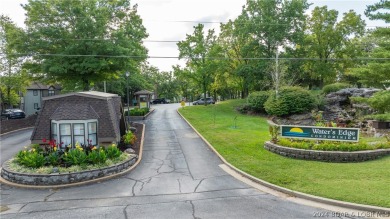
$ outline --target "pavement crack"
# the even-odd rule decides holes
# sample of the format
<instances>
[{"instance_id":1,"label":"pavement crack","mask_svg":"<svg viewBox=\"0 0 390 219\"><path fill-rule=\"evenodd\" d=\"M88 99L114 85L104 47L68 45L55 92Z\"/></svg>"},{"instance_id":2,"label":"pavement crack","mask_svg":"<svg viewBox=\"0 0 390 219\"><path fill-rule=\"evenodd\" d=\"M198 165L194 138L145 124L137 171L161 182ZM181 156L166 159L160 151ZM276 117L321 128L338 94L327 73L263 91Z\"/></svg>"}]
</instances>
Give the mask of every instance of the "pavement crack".
<instances>
[{"instance_id":1,"label":"pavement crack","mask_svg":"<svg viewBox=\"0 0 390 219\"><path fill-rule=\"evenodd\" d=\"M181 188L181 186L180 179L177 179L177 181L179 185L179 192L182 193Z\"/></svg>"},{"instance_id":2,"label":"pavement crack","mask_svg":"<svg viewBox=\"0 0 390 219\"><path fill-rule=\"evenodd\" d=\"M19 212L21 212L22 209L30 203L27 203L23 205L18 211Z\"/></svg>"},{"instance_id":3,"label":"pavement crack","mask_svg":"<svg viewBox=\"0 0 390 219\"><path fill-rule=\"evenodd\" d=\"M125 219L128 219L127 211L125 210L130 206L128 205L127 204L123 210L123 212Z\"/></svg>"},{"instance_id":4,"label":"pavement crack","mask_svg":"<svg viewBox=\"0 0 390 219\"><path fill-rule=\"evenodd\" d=\"M194 192L197 192L197 190L201 183L202 183L204 179L205 178L201 179L196 187L195 186Z\"/></svg>"},{"instance_id":5,"label":"pavement crack","mask_svg":"<svg viewBox=\"0 0 390 219\"><path fill-rule=\"evenodd\" d=\"M193 180L195 180L195 179L192 174L190 169L189 166L186 155L184 154L182 146L180 143L178 143L180 147L180 149L183 155L186 166L187 166L188 172Z\"/></svg>"},{"instance_id":6,"label":"pavement crack","mask_svg":"<svg viewBox=\"0 0 390 219\"><path fill-rule=\"evenodd\" d=\"M43 201L46 202L50 197L51 196L55 194L58 190L56 189L51 189L52 193L46 196Z\"/></svg>"},{"instance_id":7,"label":"pavement crack","mask_svg":"<svg viewBox=\"0 0 390 219\"><path fill-rule=\"evenodd\" d=\"M142 191L144 187L144 185L150 183L152 179L152 177L151 177L149 178L148 179L148 180L144 182L142 181L138 181L142 184L141 185L140 191Z\"/></svg>"},{"instance_id":8,"label":"pavement crack","mask_svg":"<svg viewBox=\"0 0 390 219\"><path fill-rule=\"evenodd\" d=\"M193 201L189 201L192 207L192 215L194 219L201 219L201 218L194 216L196 215L195 208L195 204L194 206Z\"/></svg>"},{"instance_id":9,"label":"pavement crack","mask_svg":"<svg viewBox=\"0 0 390 219\"><path fill-rule=\"evenodd\" d=\"M157 160L161 162L162 163L158 165L160 166L156 168L157 173L160 174L160 170L164 165L164 160L156 158L153 156L152 158Z\"/></svg>"},{"instance_id":10,"label":"pavement crack","mask_svg":"<svg viewBox=\"0 0 390 219\"><path fill-rule=\"evenodd\" d=\"M136 186L138 182L137 181L133 184L132 189L132 196L135 196L135 186Z\"/></svg>"}]
</instances>

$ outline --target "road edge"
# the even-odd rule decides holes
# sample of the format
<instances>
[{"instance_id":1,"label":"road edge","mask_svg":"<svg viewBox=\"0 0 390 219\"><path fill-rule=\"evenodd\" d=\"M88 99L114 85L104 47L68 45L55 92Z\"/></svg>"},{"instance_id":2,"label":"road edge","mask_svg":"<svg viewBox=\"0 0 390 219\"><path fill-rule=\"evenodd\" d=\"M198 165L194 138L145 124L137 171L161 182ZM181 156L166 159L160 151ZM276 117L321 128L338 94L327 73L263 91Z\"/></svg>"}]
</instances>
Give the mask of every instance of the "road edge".
<instances>
[{"instance_id":1,"label":"road edge","mask_svg":"<svg viewBox=\"0 0 390 219\"><path fill-rule=\"evenodd\" d=\"M3 137L5 135L11 134L15 132L26 130L30 129L34 129L35 126L29 126L31 127L27 127L15 130L0 134L0 137Z\"/></svg>"}]
</instances>

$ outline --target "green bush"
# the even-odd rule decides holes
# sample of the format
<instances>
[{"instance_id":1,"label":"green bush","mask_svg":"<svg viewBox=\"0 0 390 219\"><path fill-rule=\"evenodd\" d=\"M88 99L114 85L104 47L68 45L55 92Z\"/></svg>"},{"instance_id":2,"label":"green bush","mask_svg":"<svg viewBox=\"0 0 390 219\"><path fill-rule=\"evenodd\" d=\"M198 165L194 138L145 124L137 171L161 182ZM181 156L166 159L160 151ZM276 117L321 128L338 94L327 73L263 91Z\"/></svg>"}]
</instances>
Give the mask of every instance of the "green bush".
<instances>
[{"instance_id":1,"label":"green bush","mask_svg":"<svg viewBox=\"0 0 390 219\"><path fill-rule=\"evenodd\" d=\"M249 94L249 95L247 99L247 103L250 107L253 110L257 112L265 112L264 105L264 104L267 100L268 99L270 94L269 91L259 91Z\"/></svg>"},{"instance_id":2,"label":"green bush","mask_svg":"<svg viewBox=\"0 0 390 219\"><path fill-rule=\"evenodd\" d=\"M325 151L359 151L366 150L385 149L390 148L390 142L381 142L374 144L370 144L366 142L362 142L354 143L350 142L334 141L327 141L305 140L297 140L282 138L276 143L282 146L301 149L305 149Z\"/></svg>"},{"instance_id":3,"label":"green bush","mask_svg":"<svg viewBox=\"0 0 390 219\"><path fill-rule=\"evenodd\" d=\"M123 135L123 141L125 144L129 144L133 145L134 144L136 140L136 136L130 131L127 131L125 135Z\"/></svg>"},{"instance_id":4,"label":"green bush","mask_svg":"<svg viewBox=\"0 0 390 219\"><path fill-rule=\"evenodd\" d=\"M237 106L236 109L239 113L243 114L247 114L251 109L251 107L247 104L242 104L244 105Z\"/></svg>"},{"instance_id":5,"label":"green bush","mask_svg":"<svg viewBox=\"0 0 390 219\"><path fill-rule=\"evenodd\" d=\"M46 164L48 165L57 166L61 163L62 155L61 151L58 150L48 154L45 158L46 160Z\"/></svg>"},{"instance_id":6,"label":"green bush","mask_svg":"<svg viewBox=\"0 0 390 219\"><path fill-rule=\"evenodd\" d=\"M385 91L380 91L375 93L372 97L368 98L367 102L372 108L376 110L380 113L384 113L389 112L390 114L390 91L384 90Z\"/></svg>"},{"instance_id":7,"label":"green bush","mask_svg":"<svg viewBox=\"0 0 390 219\"><path fill-rule=\"evenodd\" d=\"M16 156L16 160L18 163L27 167L34 168L38 168L42 167L45 163L45 158L42 154L38 153L35 149L33 149L29 151L25 150L19 152Z\"/></svg>"},{"instance_id":8,"label":"green bush","mask_svg":"<svg viewBox=\"0 0 390 219\"><path fill-rule=\"evenodd\" d=\"M342 89L344 89L350 87L350 85L346 83L333 83L335 84L330 84L323 87L322 91L324 94L328 94L334 92L336 92Z\"/></svg>"},{"instance_id":9,"label":"green bush","mask_svg":"<svg viewBox=\"0 0 390 219\"><path fill-rule=\"evenodd\" d=\"M286 115L302 113L307 112L314 108L316 103L315 99L310 92L300 87L281 87L277 98L275 93L272 93L267 100L264 105L266 112L271 115L282 116Z\"/></svg>"},{"instance_id":10,"label":"green bush","mask_svg":"<svg viewBox=\"0 0 390 219\"><path fill-rule=\"evenodd\" d=\"M103 148L99 149L92 150L88 155L87 158L88 163L93 164L98 164L105 163L107 159L107 156Z\"/></svg>"},{"instance_id":11,"label":"green bush","mask_svg":"<svg viewBox=\"0 0 390 219\"><path fill-rule=\"evenodd\" d=\"M31 145L32 149L28 150L26 146L24 150L18 152L15 157L15 163L26 168L39 168L47 166L51 166L60 167L64 166L68 167L75 166L80 166L83 168L90 164L94 165L97 164L106 164L110 162L123 159L121 158L123 154L119 149L115 143L105 149L104 147L97 148L96 146L86 147L81 146L80 144L76 144L74 149L69 147L65 150L60 150L54 147L53 149L48 150L44 150L38 145ZM128 139L134 143L136 136L132 132L128 132L126 135Z\"/></svg>"},{"instance_id":12,"label":"green bush","mask_svg":"<svg viewBox=\"0 0 390 219\"><path fill-rule=\"evenodd\" d=\"M110 146L106 148L106 152L107 158L112 160L113 159L118 158L121 154L122 152L116 147L118 146L113 146L115 145L111 146Z\"/></svg>"},{"instance_id":13,"label":"green bush","mask_svg":"<svg viewBox=\"0 0 390 219\"><path fill-rule=\"evenodd\" d=\"M69 166L76 165L86 165L87 163L87 156L85 152L83 150L79 149L72 149L74 150L70 150L64 154L63 158L65 163Z\"/></svg>"},{"instance_id":14,"label":"green bush","mask_svg":"<svg viewBox=\"0 0 390 219\"><path fill-rule=\"evenodd\" d=\"M365 116L365 118L370 119L372 119L380 121L390 121L390 113L386 113L388 114L383 114L369 115Z\"/></svg>"},{"instance_id":15,"label":"green bush","mask_svg":"<svg viewBox=\"0 0 390 219\"><path fill-rule=\"evenodd\" d=\"M130 112L130 116L145 116L148 112L149 114L150 109L148 108L133 108L135 109L131 109ZM128 116L128 111L126 111L126 116Z\"/></svg>"}]
</instances>

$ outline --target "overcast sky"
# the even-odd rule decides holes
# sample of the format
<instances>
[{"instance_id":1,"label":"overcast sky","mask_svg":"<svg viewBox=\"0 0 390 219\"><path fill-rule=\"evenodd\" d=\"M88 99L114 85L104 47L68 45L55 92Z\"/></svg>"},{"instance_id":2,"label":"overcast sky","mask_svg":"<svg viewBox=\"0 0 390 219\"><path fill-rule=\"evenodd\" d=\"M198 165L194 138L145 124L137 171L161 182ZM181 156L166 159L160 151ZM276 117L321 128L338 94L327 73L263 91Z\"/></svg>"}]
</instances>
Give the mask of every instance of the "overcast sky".
<instances>
[{"instance_id":1,"label":"overcast sky","mask_svg":"<svg viewBox=\"0 0 390 219\"><path fill-rule=\"evenodd\" d=\"M148 40L165 41L179 41L185 39L186 35L193 33L193 27L198 23L192 22L184 22L182 21L225 22L231 19L235 19L241 12L242 7L247 0L132 0L132 3L137 3L139 13L149 34ZM376 26L386 26L385 22L377 21L370 21L363 15L367 5L373 4L380 1L378 0L308 0L313 4L311 7L327 5L329 9L335 9L339 11L339 15L352 9L362 16L366 21L367 26L371 27ZM24 27L24 11L19 4L26 4L28 0L0 0L0 14L8 15L18 25ZM166 42L144 42L149 51L149 56L177 57L179 53L177 49L176 43ZM171 65L184 64L176 59L149 59L149 63L163 71L171 71ZM218 28L220 24L207 24L206 27L213 28Z\"/></svg>"}]
</instances>

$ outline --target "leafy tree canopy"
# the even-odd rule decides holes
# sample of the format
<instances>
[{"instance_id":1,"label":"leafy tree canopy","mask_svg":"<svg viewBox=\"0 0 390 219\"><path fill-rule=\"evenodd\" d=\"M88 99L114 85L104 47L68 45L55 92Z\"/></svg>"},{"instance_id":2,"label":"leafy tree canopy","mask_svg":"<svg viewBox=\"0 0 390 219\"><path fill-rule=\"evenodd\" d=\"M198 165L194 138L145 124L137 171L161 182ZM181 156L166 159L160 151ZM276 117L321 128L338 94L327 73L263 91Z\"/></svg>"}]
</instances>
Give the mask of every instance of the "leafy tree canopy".
<instances>
[{"instance_id":1,"label":"leafy tree canopy","mask_svg":"<svg viewBox=\"0 0 390 219\"><path fill-rule=\"evenodd\" d=\"M360 82L368 86L383 88L390 88L390 61L389 63L390 55L390 28L378 27L365 37L360 40L369 46L365 46L365 51L364 55L369 58L373 58L375 60L369 60L360 64L358 67L351 69L350 74L358 78ZM390 2L385 0L381 0L380 2L373 5L368 5L365 13L370 19L377 20L383 20L387 23L390 23Z\"/></svg>"},{"instance_id":2,"label":"leafy tree canopy","mask_svg":"<svg viewBox=\"0 0 390 219\"><path fill-rule=\"evenodd\" d=\"M124 0L29 0L28 4L23 6L27 13L26 25L29 38L28 49L34 59L34 64L38 65L41 72L34 72L47 74L50 79L67 84L79 85L85 90L89 90L91 84L105 80L117 78L126 71L134 71L138 66L140 62L146 59L147 51L142 42L148 35L140 17L137 13L137 5L131 6L130 1Z\"/></svg>"},{"instance_id":3,"label":"leafy tree canopy","mask_svg":"<svg viewBox=\"0 0 390 219\"><path fill-rule=\"evenodd\" d=\"M28 80L27 73L22 69L22 65L24 61L24 57L17 54L20 52L21 45L23 45L24 33L22 29L17 27L15 23L11 21L11 19L5 16L1 15L0 18L0 84L0 90L1 104L2 108L11 107L19 103L18 93L23 92L28 85Z\"/></svg>"}]
</instances>

